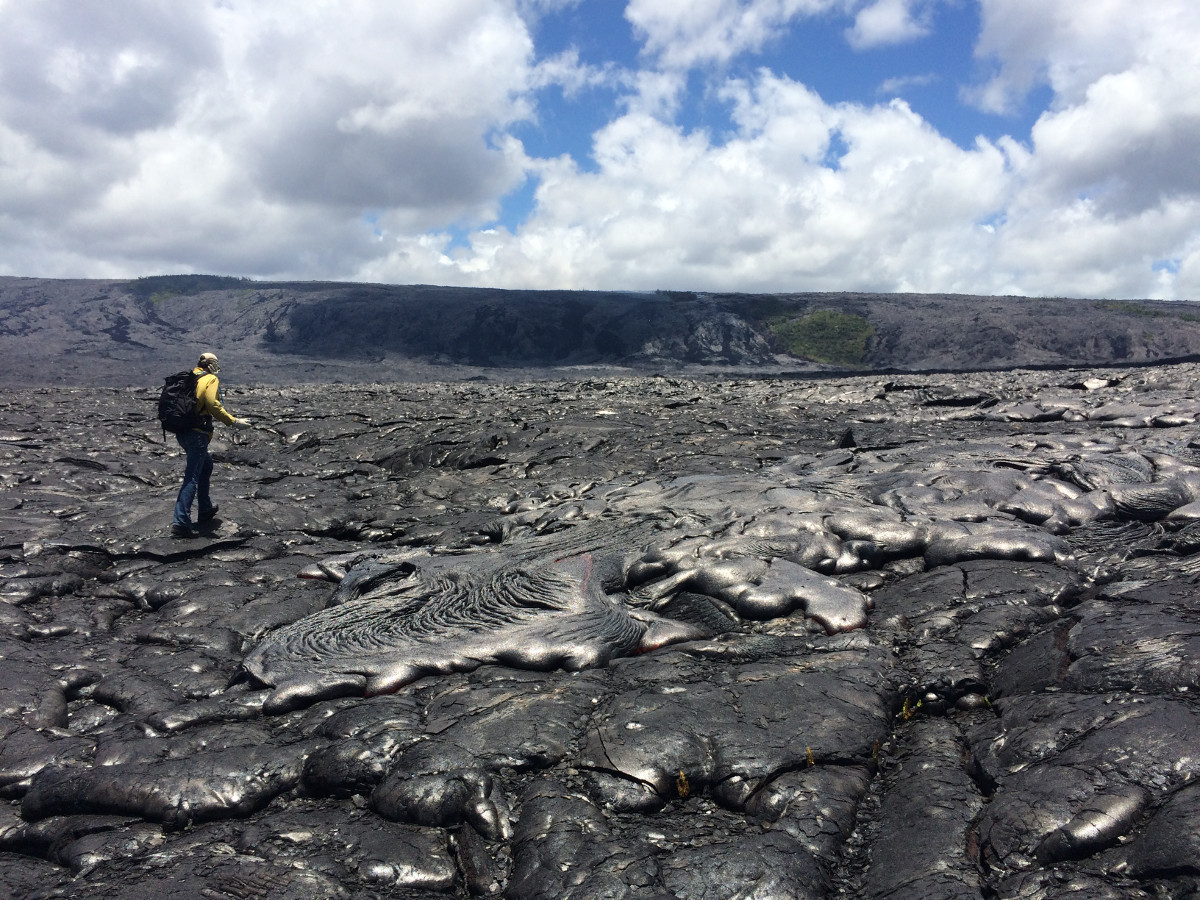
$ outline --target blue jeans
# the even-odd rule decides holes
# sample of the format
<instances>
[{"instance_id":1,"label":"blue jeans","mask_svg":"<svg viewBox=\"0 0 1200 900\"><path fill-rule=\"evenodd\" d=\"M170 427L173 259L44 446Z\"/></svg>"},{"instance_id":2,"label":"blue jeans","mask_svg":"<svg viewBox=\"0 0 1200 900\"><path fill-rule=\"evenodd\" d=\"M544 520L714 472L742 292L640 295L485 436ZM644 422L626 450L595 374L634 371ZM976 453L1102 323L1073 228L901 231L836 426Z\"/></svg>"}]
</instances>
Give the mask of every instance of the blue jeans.
<instances>
[{"instance_id":1,"label":"blue jeans","mask_svg":"<svg viewBox=\"0 0 1200 900\"><path fill-rule=\"evenodd\" d=\"M212 505L209 495L210 478L213 467L213 461L208 449L211 436L200 431L190 430L176 435L178 443L186 452L186 466L183 480L175 507L173 525L191 526L191 508L193 501L198 499L200 517L204 518L212 511Z\"/></svg>"}]
</instances>

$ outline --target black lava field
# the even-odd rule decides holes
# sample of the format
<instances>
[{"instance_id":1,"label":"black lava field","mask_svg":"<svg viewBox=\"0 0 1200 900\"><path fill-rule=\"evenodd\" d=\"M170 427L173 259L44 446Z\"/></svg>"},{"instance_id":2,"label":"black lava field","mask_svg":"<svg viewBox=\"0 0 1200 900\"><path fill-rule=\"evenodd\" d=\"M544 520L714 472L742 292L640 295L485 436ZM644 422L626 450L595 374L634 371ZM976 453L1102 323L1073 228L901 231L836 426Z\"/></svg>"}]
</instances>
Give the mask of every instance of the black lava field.
<instances>
[{"instance_id":1,"label":"black lava field","mask_svg":"<svg viewBox=\"0 0 1200 900\"><path fill-rule=\"evenodd\" d=\"M221 510L194 540L168 535L183 455L154 419L156 392L139 388L8 389L0 408L0 898L307 900L311 898L640 898L694 900L1200 898L1200 367L1182 366L802 379L600 376L568 381L238 387L229 372L225 405L257 427L216 432L213 495Z\"/></svg>"}]
</instances>

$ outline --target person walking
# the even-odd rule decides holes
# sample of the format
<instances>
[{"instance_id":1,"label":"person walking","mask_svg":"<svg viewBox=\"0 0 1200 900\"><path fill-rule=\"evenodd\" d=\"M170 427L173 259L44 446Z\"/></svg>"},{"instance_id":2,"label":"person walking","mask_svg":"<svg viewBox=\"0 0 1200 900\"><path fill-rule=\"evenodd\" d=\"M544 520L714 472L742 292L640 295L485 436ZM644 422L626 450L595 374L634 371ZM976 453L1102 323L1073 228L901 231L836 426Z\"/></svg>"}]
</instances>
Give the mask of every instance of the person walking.
<instances>
[{"instance_id":1,"label":"person walking","mask_svg":"<svg viewBox=\"0 0 1200 900\"><path fill-rule=\"evenodd\" d=\"M195 426L177 433L176 438L186 455L185 472L175 507L171 533L174 537L187 538L198 537L199 531L190 518L193 501L198 501L198 523L204 523L214 518L218 511L218 505L211 502L209 491L213 461L208 449L213 432L213 418L237 428L250 428L249 420L236 418L222 405L218 375L220 368L217 356L209 351L201 354L192 374L197 376L195 413L198 420Z\"/></svg>"}]
</instances>

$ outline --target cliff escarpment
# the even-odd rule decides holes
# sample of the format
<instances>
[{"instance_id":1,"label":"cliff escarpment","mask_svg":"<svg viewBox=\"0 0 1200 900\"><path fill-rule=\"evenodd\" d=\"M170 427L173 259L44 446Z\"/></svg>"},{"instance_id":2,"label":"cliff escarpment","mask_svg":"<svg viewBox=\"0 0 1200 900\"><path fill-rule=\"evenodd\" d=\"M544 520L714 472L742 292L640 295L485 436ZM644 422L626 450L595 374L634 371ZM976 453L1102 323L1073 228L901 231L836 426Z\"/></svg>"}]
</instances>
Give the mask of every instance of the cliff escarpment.
<instances>
[{"instance_id":1,"label":"cliff escarpment","mask_svg":"<svg viewBox=\"0 0 1200 900\"><path fill-rule=\"evenodd\" d=\"M1200 355L1200 306L1182 302L856 293L716 294L689 292L537 291L310 282L262 282L215 276L183 275L124 280L67 280L0 277L0 380L23 384L140 384L187 364L198 351L211 348L237 366L240 380L265 383L455 379L483 372L513 375L587 367L637 371L684 371L699 368L777 371L948 371L1048 366L1145 364Z\"/></svg>"}]
</instances>

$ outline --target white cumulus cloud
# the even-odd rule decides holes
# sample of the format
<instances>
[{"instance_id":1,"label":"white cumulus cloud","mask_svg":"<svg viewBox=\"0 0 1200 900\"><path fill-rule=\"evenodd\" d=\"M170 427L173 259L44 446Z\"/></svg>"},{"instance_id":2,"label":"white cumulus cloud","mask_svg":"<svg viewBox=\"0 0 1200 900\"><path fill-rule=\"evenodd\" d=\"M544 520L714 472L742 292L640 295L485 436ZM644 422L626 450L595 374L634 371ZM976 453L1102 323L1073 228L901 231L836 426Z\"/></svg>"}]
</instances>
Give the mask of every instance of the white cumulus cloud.
<instances>
[{"instance_id":1,"label":"white cumulus cloud","mask_svg":"<svg viewBox=\"0 0 1200 900\"><path fill-rule=\"evenodd\" d=\"M930 9L928 3L915 0L876 0L856 13L853 26L847 31L847 37L853 47L864 49L885 45L901 43L923 37L930 33Z\"/></svg>"},{"instance_id":2,"label":"white cumulus cloud","mask_svg":"<svg viewBox=\"0 0 1200 900\"><path fill-rule=\"evenodd\" d=\"M613 121L596 136L594 154L598 170L585 172L565 161L542 172L535 215L514 235L493 232L480 239L487 252L470 258L470 282L514 286L539 282L545 259L553 268L553 283L563 287L685 287L730 290L831 289L859 288L916 290L936 281L943 289L968 290L978 282L978 265L987 235L977 224L1002 205L1007 161L1004 151L985 142L966 151L938 134L899 100L881 107L831 106L803 85L763 71L753 82L730 82L726 91L738 132L721 143L645 113L632 112ZM397 267L414 263L409 249ZM376 263L372 272L389 272Z\"/></svg>"},{"instance_id":3,"label":"white cumulus cloud","mask_svg":"<svg viewBox=\"0 0 1200 900\"><path fill-rule=\"evenodd\" d=\"M765 43L782 35L789 22L801 16L809 16L852 5L853 0L629 0L625 14L643 40L645 49L668 68L689 68L700 64L723 63L740 54L761 49Z\"/></svg>"},{"instance_id":4,"label":"white cumulus cloud","mask_svg":"<svg viewBox=\"0 0 1200 900\"><path fill-rule=\"evenodd\" d=\"M1194 164L1200 149L1200 6L1187 0L1165 0L1150 4L1127 0L1101 0L1087 4L1045 4L1024 0L983 0L983 30L976 52L996 64L996 73L975 95L986 107L1009 108L1020 103L1028 91L1042 83L1054 91L1052 104L1033 127L1029 154L1020 169L1002 236L1003 261L1026 292L1096 293L1111 296L1197 296L1200 280L1193 254L1200 228L1200 171Z\"/></svg>"},{"instance_id":5,"label":"white cumulus cloud","mask_svg":"<svg viewBox=\"0 0 1200 900\"><path fill-rule=\"evenodd\" d=\"M419 231L457 220L479 222L494 218L500 197L524 181L525 158L503 135L508 127L533 115L529 84L535 66L532 39L514 4L477 0L444 0L435 4L382 4L361 0L313 3L120 0L95 5L53 0L33 4L10 0L0 7L0 134L0 239L8 248L0 267L16 274L70 272L81 251L125 267L220 267L260 273L347 274L377 250L360 221L365 211L383 211L396 226Z\"/></svg>"},{"instance_id":6,"label":"white cumulus cloud","mask_svg":"<svg viewBox=\"0 0 1200 900\"><path fill-rule=\"evenodd\" d=\"M760 290L895 290L1109 296L1200 297L1200 5L1191 0L1097 0L1088 4L1014 0L976 0L983 24L974 48L981 70L963 97L995 113L1022 109L1035 98L1046 108L1025 133L960 146L892 93L930 76L898 71L875 96L836 104L784 72L729 65L789 39L806 17L821 16L865 55L938 29L937 0L627 0L624 17L642 52L636 65L611 63L569 44L540 54L536 43L543 16L587 14L579 0L442 0L426 3L164 0L0 0L0 274L97 277L193 271L255 276L557 288ZM590 155L532 151L519 137L571 103L586 106L591 114ZM502 216L506 200L523 187L527 214ZM688 118L699 103L718 114Z\"/></svg>"}]
</instances>

